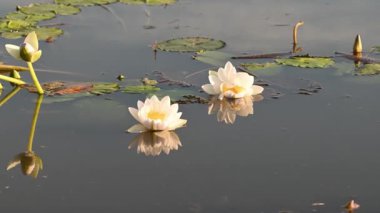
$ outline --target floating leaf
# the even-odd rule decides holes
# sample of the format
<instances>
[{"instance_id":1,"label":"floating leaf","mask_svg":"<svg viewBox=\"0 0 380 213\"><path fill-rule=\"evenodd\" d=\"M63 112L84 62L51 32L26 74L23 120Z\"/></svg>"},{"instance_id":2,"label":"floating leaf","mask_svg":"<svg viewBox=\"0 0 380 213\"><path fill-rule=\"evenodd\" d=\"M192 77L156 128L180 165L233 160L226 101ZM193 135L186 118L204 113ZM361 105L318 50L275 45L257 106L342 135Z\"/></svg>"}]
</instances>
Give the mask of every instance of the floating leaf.
<instances>
[{"instance_id":1,"label":"floating leaf","mask_svg":"<svg viewBox=\"0 0 380 213\"><path fill-rule=\"evenodd\" d=\"M380 53L380 46L375 46L371 48L371 52L378 53Z\"/></svg>"},{"instance_id":2,"label":"floating leaf","mask_svg":"<svg viewBox=\"0 0 380 213\"><path fill-rule=\"evenodd\" d=\"M13 30L20 30L30 26L35 25L35 23L28 22L20 19L15 19L13 20L9 20L7 24L8 29Z\"/></svg>"},{"instance_id":3,"label":"floating leaf","mask_svg":"<svg viewBox=\"0 0 380 213\"><path fill-rule=\"evenodd\" d=\"M187 37L185 38L180 38L164 41L157 43L157 49L159 49L163 51L184 52L193 52L211 50L216 50L224 47L226 43L220 40L216 40L211 38L199 37Z\"/></svg>"},{"instance_id":4,"label":"floating leaf","mask_svg":"<svg viewBox=\"0 0 380 213\"><path fill-rule=\"evenodd\" d=\"M115 83L93 83L93 87L91 91L90 92L91 94L100 95L105 94L109 94L118 91L120 88L119 84Z\"/></svg>"},{"instance_id":5,"label":"floating leaf","mask_svg":"<svg viewBox=\"0 0 380 213\"><path fill-rule=\"evenodd\" d=\"M177 1L175 0L118 0L122 3L129 4L138 4L155 5L166 5L173 4Z\"/></svg>"},{"instance_id":6,"label":"floating leaf","mask_svg":"<svg viewBox=\"0 0 380 213\"><path fill-rule=\"evenodd\" d=\"M47 20L51 19L55 17L55 14L53 13L34 14L26 14L19 11L15 11L17 12L13 12L6 15L6 18L10 20L24 20L24 21L33 23L45 20Z\"/></svg>"},{"instance_id":7,"label":"floating leaf","mask_svg":"<svg viewBox=\"0 0 380 213\"><path fill-rule=\"evenodd\" d=\"M201 62L215 66L221 67L224 66L227 61L231 58L232 54L227 53L219 51L200 51L192 58L194 59Z\"/></svg>"},{"instance_id":8,"label":"floating leaf","mask_svg":"<svg viewBox=\"0 0 380 213\"><path fill-rule=\"evenodd\" d=\"M285 59L276 59L275 61L279 64L291 66L306 68L326 68L334 64L334 62L331 58L321 57L311 57L305 56L307 57L301 56L303 57L293 57Z\"/></svg>"},{"instance_id":9,"label":"floating leaf","mask_svg":"<svg viewBox=\"0 0 380 213\"><path fill-rule=\"evenodd\" d=\"M61 15L71 15L76 14L80 12L80 9L76 7L60 4L40 3L34 3L36 4L31 4L27 6L17 8L20 9L18 10L26 14L31 14L33 15L38 14L40 15L48 13L50 15L51 13Z\"/></svg>"},{"instance_id":10,"label":"floating leaf","mask_svg":"<svg viewBox=\"0 0 380 213\"><path fill-rule=\"evenodd\" d=\"M160 88L155 86L149 85L138 85L136 86L126 86L123 91L123 92L128 93L135 94L152 93L160 90Z\"/></svg>"},{"instance_id":11,"label":"floating leaf","mask_svg":"<svg viewBox=\"0 0 380 213\"><path fill-rule=\"evenodd\" d=\"M24 36L24 33L23 32L19 32L15 31L16 32L5 32L1 33L1 37L8 39L18 39Z\"/></svg>"},{"instance_id":12,"label":"floating leaf","mask_svg":"<svg viewBox=\"0 0 380 213\"><path fill-rule=\"evenodd\" d=\"M375 75L380 74L380 64L365 64L362 68L358 69L358 74L361 75Z\"/></svg>"},{"instance_id":13,"label":"floating leaf","mask_svg":"<svg viewBox=\"0 0 380 213\"><path fill-rule=\"evenodd\" d=\"M117 1L118 0L55 0L55 3L60 4L70 5L75 6L86 6L101 5L113 3Z\"/></svg>"},{"instance_id":14,"label":"floating leaf","mask_svg":"<svg viewBox=\"0 0 380 213\"><path fill-rule=\"evenodd\" d=\"M35 31L39 40L45 40L50 38L54 38L53 39L63 34L63 30L59 28L51 27L39 27L41 28L36 28L28 30L28 32L24 34L27 35L29 32L34 31Z\"/></svg>"},{"instance_id":15,"label":"floating leaf","mask_svg":"<svg viewBox=\"0 0 380 213\"><path fill-rule=\"evenodd\" d=\"M280 73L281 70L279 65L275 63L271 63L270 62L266 63L245 63L241 64L242 68L244 68L244 71L254 75L262 75L271 76Z\"/></svg>"},{"instance_id":16,"label":"floating leaf","mask_svg":"<svg viewBox=\"0 0 380 213\"><path fill-rule=\"evenodd\" d=\"M275 68L279 66L275 63L244 63L240 65L242 66L249 71L253 71L252 72L256 71L270 68Z\"/></svg>"}]
</instances>

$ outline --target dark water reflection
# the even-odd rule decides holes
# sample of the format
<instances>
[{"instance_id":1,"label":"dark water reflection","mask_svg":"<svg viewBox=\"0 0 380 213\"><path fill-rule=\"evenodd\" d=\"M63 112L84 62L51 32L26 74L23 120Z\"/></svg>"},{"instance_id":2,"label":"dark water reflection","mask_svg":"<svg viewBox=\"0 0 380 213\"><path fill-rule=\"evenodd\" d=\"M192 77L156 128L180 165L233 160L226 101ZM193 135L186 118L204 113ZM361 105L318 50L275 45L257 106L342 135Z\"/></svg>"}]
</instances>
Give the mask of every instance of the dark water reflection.
<instances>
[{"instance_id":1,"label":"dark water reflection","mask_svg":"<svg viewBox=\"0 0 380 213\"><path fill-rule=\"evenodd\" d=\"M2 139L0 151L0 212L188 212L277 212L281 211L306 212L343 212L342 206L352 197L362 204L358 212L378 212L379 180L378 134L380 127L379 77L357 77L331 69L321 70L305 70L285 67L278 75L262 75L257 78L272 82L271 87L285 94L277 100L271 98L271 89L266 90L262 101L254 103L254 114L236 117L234 125L227 125L208 115L208 105L180 105L180 110L188 121L188 127L176 131L181 142L172 146L163 146L167 141L159 137L130 134L123 132L135 122L126 109L133 105L144 95L128 95L120 93L104 96L81 98L70 102L42 104L35 132L33 151L43 160L44 166L37 179L24 176L16 168L6 172L7 162L24 149L29 137L30 123L36 104L36 96L21 90L0 107L0 135ZM305 21L300 37L302 48L315 55L332 54L335 50L351 52L353 39L359 31L362 35L365 49L379 44L379 2L374 0L356 1L300 1L296 0L274 1L184 1L166 8L150 8L151 18L150 23L155 29L147 30L143 27L147 20L142 6L109 5L125 21L126 31L108 11L98 7L85 8L78 16L60 17L52 22L64 22L65 35L52 44L41 44L44 54L35 68L67 71L75 74L40 73L40 80L101 81L114 81L118 74L123 73L129 78L138 78L155 70L163 71L172 78L182 80L187 74L210 67L192 60L189 54L158 53L157 61L153 60L150 44L157 40L186 35L207 35L227 41L227 50L232 52L251 51L258 53L288 51L291 47L291 26L276 27L277 24L292 24L301 19ZM298 88L303 86L304 79L319 82L324 88L310 97L297 94ZM13 10L15 6L27 1L1 1L0 14ZM207 71L188 79L197 86L207 82ZM2 54L1 60L15 62L9 56ZM312 207L313 202L324 202L326 206ZM7 84L1 98L12 90ZM345 71L355 66L346 60ZM0 38L1 47L9 41ZM171 143L178 138L171 135Z\"/></svg>"}]
</instances>

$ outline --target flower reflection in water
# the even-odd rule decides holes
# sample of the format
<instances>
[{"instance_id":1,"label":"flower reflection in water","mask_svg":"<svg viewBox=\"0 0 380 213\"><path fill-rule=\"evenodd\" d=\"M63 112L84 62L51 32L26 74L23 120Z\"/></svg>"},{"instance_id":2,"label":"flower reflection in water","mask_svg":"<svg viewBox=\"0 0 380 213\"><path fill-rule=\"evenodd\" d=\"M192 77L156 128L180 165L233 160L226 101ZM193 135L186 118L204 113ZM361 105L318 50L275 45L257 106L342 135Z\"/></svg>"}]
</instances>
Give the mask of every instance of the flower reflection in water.
<instances>
[{"instance_id":1,"label":"flower reflection in water","mask_svg":"<svg viewBox=\"0 0 380 213\"><path fill-rule=\"evenodd\" d=\"M21 166L22 173L25 175L31 176L35 178L37 178L39 171L43 169L43 164L42 160L32 149L35 130L43 97L42 95L39 95L37 100L33 117L29 136L29 141L27 145L27 149L26 151L16 155L8 164L6 169L8 170L12 169L18 165L20 164Z\"/></svg>"},{"instance_id":2,"label":"flower reflection in water","mask_svg":"<svg viewBox=\"0 0 380 213\"><path fill-rule=\"evenodd\" d=\"M227 124L232 124L236 121L236 116L240 116L245 117L254 114L253 102L257 102L263 100L263 96L259 95L255 95L257 96L246 96L242 98L234 99L224 99L220 100L217 96L213 96L210 102L209 103L208 113L209 115L214 114L216 113L218 122L224 122Z\"/></svg>"},{"instance_id":3,"label":"flower reflection in water","mask_svg":"<svg viewBox=\"0 0 380 213\"><path fill-rule=\"evenodd\" d=\"M162 152L168 155L172 150L178 150L182 145L178 136L175 132L171 131L150 131L141 133L135 137L129 145L128 149L136 148L138 153L143 153L147 156L159 156Z\"/></svg>"}]
</instances>

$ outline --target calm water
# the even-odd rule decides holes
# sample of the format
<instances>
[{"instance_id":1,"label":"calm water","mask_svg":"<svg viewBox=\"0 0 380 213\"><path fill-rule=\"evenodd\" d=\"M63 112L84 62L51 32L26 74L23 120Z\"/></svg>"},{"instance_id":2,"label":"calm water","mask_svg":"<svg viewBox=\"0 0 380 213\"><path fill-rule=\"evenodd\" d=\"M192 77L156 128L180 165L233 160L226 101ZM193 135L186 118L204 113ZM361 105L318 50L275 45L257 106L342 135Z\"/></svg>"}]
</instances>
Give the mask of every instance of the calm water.
<instances>
[{"instance_id":1,"label":"calm water","mask_svg":"<svg viewBox=\"0 0 380 213\"><path fill-rule=\"evenodd\" d=\"M128 148L136 135L123 132L135 123L127 108L146 96L117 93L110 95L84 98L62 103L42 104L33 147L35 152L43 159L44 167L37 179L22 175L19 167L6 171L6 165L15 155L25 150L37 96L22 90L0 108L0 135L2 139L0 153L0 211L8 213L25 211L32 212L246 212L343 212L342 206L350 199L356 199L362 206L357 212L379 212L380 163L378 138L380 127L379 77L360 77L340 73L333 69L320 70L312 69L284 68L279 75L263 75L258 77L274 84L264 92L264 101L254 103L255 114L248 117L237 117L234 125L218 122L216 116L207 114L208 106L195 104L179 106L184 118L188 120L188 127L176 131L182 145L179 149L155 157L138 154L136 148ZM306 21L300 31L300 40L305 51L313 55L333 55L334 51L350 52L355 34L361 33L365 50L379 44L380 1L327 0L239 1L183 0L168 8L132 6L118 4L108 5L114 14L100 7L87 7L77 16L59 17L50 23L64 23L65 34L51 44L42 43L43 57L35 66L42 69L65 71L72 74L62 74L41 72L38 77L43 81L61 80L74 81L115 81L115 77L121 73L130 78L139 78L153 71L162 71L174 79L183 80L186 75L211 67L191 59L191 54L159 53L155 62L149 45L155 41L182 36L198 35L214 37L228 42L225 51L240 53L247 51L257 53L288 51L291 46L291 26L275 26L293 24L299 20ZM319 93L309 96L297 94L298 89L308 84L309 80L318 82L324 87ZM23 5L33 1L1 0L0 16L14 10L16 5ZM207 82L207 71L187 79L196 86ZM278 99L271 99L271 87L286 95ZM1 48L1 60L11 63L18 63L5 54ZM345 63L345 69L354 69L350 61L338 60L339 64ZM148 31L142 27L148 23L156 28ZM0 44L21 42L0 39ZM12 89L7 84L2 97ZM326 203L320 207L312 207L315 202ZM150 21L145 15L146 8L151 14Z\"/></svg>"}]
</instances>

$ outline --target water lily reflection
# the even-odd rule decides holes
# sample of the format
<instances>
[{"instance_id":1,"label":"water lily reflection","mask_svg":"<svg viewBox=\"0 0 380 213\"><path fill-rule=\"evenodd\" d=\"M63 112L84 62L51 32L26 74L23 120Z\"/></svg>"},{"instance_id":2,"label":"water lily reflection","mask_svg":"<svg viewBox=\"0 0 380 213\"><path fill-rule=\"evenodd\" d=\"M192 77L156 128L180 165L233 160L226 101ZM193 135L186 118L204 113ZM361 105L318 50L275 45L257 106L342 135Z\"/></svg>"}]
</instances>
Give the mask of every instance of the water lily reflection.
<instances>
[{"instance_id":1,"label":"water lily reflection","mask_svg":"<svg viewBox=\"0 0 380 213\"><path fill-rule=\"evenodd\" d=\"M217 96L212 97L211 101L209 102L208 115L217 113L217 118L218 122L224 122L228 124L232 124L236 121L236 116L240 116L245 117L254 114L253 102L257 102L262 100L264 96L258 95L254 96L247 96L242 98L234 99L224 99L220 100Z\"/></svg>"},{"instance_id":2,"label":"water lily reflection","mask_svg":"<svg viewBox=\"0 0 380 213\"><path fill-rule=\"evenodd\" d=\"M150 131L141 133L133 139L128 148L130 149L135 148L137 149L137 153L143 153L147 156L157 156L162 153L169 154L173 150L178 150L182 145L178 136L175 132L171 131Z\"/></svg>"},{"instance_id":3,"label":"water lily reflection","mask_svg":"<svg viewBox=\"0 0 380 213\"><path fill-rule=\"evenodd\" d=\"M9 170L15 167L20 164L21 164L21 169L23 174L37 178L38 174L39 171L43 169L43 163L41 158L32 151L26 151L26 152L16 155L13 160L9 162L6 169Z\"/></svg>"},{"instance_id":4,"label":"water lily reflection","mask_svg":"<svg viewBox=\"0 0 380 213\"><path fill-rule=\"evenodd\" d=\"M39 94L36 104L32 121L29 137L29 141L27 145L26 151L16 155L8 164L6 170L10 170L14 168L18 165L20 164L21 166L21 170L24 175L33 176L31 177L37 178L39 171L43 169L43 164L42 160L33 150L33 145L34 135L36 127L40 109L42 101L43 101L43 96Z\"/></svg>"}]
</instances>

